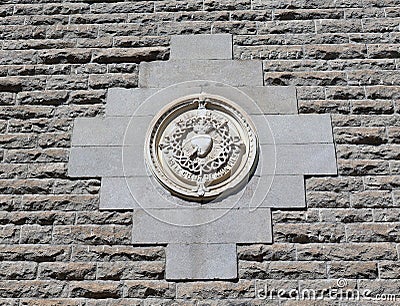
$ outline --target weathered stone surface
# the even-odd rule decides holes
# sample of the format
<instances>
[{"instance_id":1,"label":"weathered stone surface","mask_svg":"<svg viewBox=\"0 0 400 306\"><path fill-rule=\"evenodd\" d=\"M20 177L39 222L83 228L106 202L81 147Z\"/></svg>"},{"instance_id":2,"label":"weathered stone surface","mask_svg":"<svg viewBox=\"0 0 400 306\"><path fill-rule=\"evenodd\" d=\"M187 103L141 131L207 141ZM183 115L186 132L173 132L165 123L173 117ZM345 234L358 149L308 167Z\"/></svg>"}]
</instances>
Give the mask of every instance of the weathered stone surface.
<instances>
[{"instance_id":1,"label":"weathered stone surface","mask_svg":"<svg viewBox=\"0 0 400 306\"><path fill-rule=\"evenodd\" d=\"M118 283L106 281L97 281L93 282L87 281L78 282L74 281L70 282L69 291L69 296L72 297L97 298L97 299L106 298L117 298L122 297L122 285Z\"/></svg>"},{"instance_id":2,"label":"weathered stone surface","mask_svg":"<svg viewBox=\"0 0 400 306\"><path fill-rule=\"evenodd\" d=\"M74 248L74 252L72 255L72 260L77 262L82 261L110 262L123 261L161 261L165 258L164 254L164 250L162 247L158 246L151 247L147 246L142 247L122 246L78 246Z\"/></svg>"},{"instance_id":3,"label":"weathered stone surface","mask_svg":"<svg viewBox=\"0 0 400 306\"><path fill-rule=\"evenodd\" d=\"M0 297L5 298L48 298L67 297L67 293L66 290L67 284L63 282L55 281L24 280L16 281L7 280L5 281L0 281Z\"/></svg>"},{"instance_id":4,"label":"weathered stone surface","mask_svg":"<svg viewBox=\"0 0 400 306\"><path fill-rule=\"evenodd\" d=\"M4 261L0 263L0 278L3 280L28 280L36 278L37 264L33 262L10 262Z\"/></svg>"},{"instance_id":5,"label":"weathered stone surface","mask_svg":"<svg viewBox=\"0 0 400 306\"><path fill-rule=\"evenodd\" d=\"M86 226L82 225L74 226L60 226L62 225L53 227L52 242L56 244L63 244L78 243L94 245L99 244L126 244L130 242L131 229L130 226L114 225L94 225Z\"/></svg>"},{"instance_id":6,"label":"weathered stone surface","mask_svg":"<svg viewBox=\"0 0 400 306\"><path fill-rule=\"evenodd\" d=\"M125 297L142 298L156 297L169 298L174 298L176 295L176 284L163 281L155 281L142 280L138 281L125 281Z\"/></svg>"},{"instance_id":7,"label":"weathered stone surface","mask_svg":"<svg viewBox=\"0 0 400 306\"><path fill-rule=\"evenodd\" d=\"M351 203L353 207L358 208L384 208L396 206L393 201L392 195L390 191L363 191L365 192L356 193L351 196Z\"/></svg>"},{"instance_id":8,"label":"weathered stone surface","mask_svg":"<svg viewBox=\"0 0 400 306\"><path fill-rule=\"evenodd\" d=\"M82 212L77 214L76 219L76 224L112 224L121 225L125 224L127 225L132 224L132 213L104 212Z\"/></svg>"},{"instance_id":9,"label":"weathered stone surface","mask_svg":"<svg viewBox=\"0 0 400 306\"><path fill-rule=\"evenodd\" d=\"M399 232L400 228L397 223L361 223L359 224L349 224L347 228L347 240L353 242L399 242Z\"/></svg>"},{"instance_id":10,"label":"weathered stone surface","mask_svg":"<svg viewBox=\"0 0 400 306\"><path fill-rule=\"evenodd\" d=\"M335 278L354 278L373 279L378 277L378 273L377 264L373 262L346 262L340 261L342 262L331 262L329 265L329 273L330 277Z\"/></svg>"},{"instance_id":11,"label":"weathered stone surface","mask_svg":"<svg viewBox=\"0 0 400 306\"><path fill-rule=\"evenodd\" d=\"M26 225L25 225L21 227L20 242L20 243L27 244L33 244L38 243L43 244L50 243L52 239L52 227L50 226L27 225Z\"/></svg>"},{"instance_id":12,"label":"weathered stone surface","mask_svg":"<svg viewBox=\"0 0 400 306\"><path fill-rule=\"evenodd\" d=\"M275 241L279 242L312 243L322 243L337 242L337 243L345 241L345 231L344 227L340 224L324 223L311 223L309 224L276 224L274 227L274 233Z\"/></svg>"},{"instance_id":13,"label":"weathered stone surface","mask_svg":"<svg viewBox=\"0 0 400 306\"><path fill-rule=\"evenodd\" d=\"M86 305L84 299L78 299L64 298L61 298L57 299L25 299L21 301L21 305L28 306L34 306L38 305L49 306L55 306L53 305L62 306L66 305L75 306L82 306Z\"/></svg>"},{"instance_id":14,"label":"weathered stone surface","mask_svg":"<svg viewBox=\"0 0 400 306\"><path fill-rule=\"evenodd\" d=\"M317 222L321 219L320 218L318 210L314 209L309 209L306 211L285 211L283 210L273 211L273 217L276 223L308 223Z\"/></svg>"},{"instance_id":15,"label":"weathered stone surface","mask_svg":"<svg viewBox=\"0 0 400 306\"><path fill-rule=\"evenodd\" d=\"M348 209L324 209L320 211L320 218L322 222L337 222L346 223L367 222L373 222L373 212L370 210Z\"/></svg>"},{"instance_id":16,"label":"weathered stone surface","mask_svg":"<svg viewBox=\"0 0 400 306\"><path fill-rule=\"evenodd\" d=\"M165 263L161 261L141 261L139 262L109 262L99 263L97 266L97 279L102 280L123 280L146 279L161 279L164 277L164 273Z\"/></svg>"},{"instance_id":17,"label":"weathered stone surface","mask_svg":"<svg viewBox=\"0 0 400 306\"><path fill-rule=\"evenodd\" d=\"M388 208L390 209L377 209L373 211L374 215L374 220L378 222L395 222L398 220L400 211L398 208L392 209Z\"/></svg>"},{"instance_id":18,"label":"weathered stone surface","mask_svg":"<svg viewBox=\"0 0 400 306\"><path fill-rule=\"evenodd\" d=\"M199 298L203 299L212 297L220 299L233 298L254 298L254 284L252 281L244 280L240 280L238 283L218 281L220 282L197 282L177 283L177 290L176 294L178 298Z\"/></svg>"},{"instance_id":19,"label":"weathered stone surface","mask_svg":"<svg viewBox=\"0 0 400 306\"><path fill-rule=\"evenodd\" d=\"M3 244L18 244L19 242L20 231L20 227L11 225L6 225L4 226L0 226L0 243Z\"/></svg>"},{"instance_id":20,"label":"weathered stone surface","mask_svg":"<svg viewBox=\"0 0 400 306\"><path fill-rule=\"evenodd\" d=\"M20 225L25 224L49 225L56 224L74 224L75 218L75 212L29 212L25 211L21 212L15 211L10 212L0 211L0 224L6 225L7 224L16 224Z\"/></svg>"},{"instance_id":21,"label":"weathered stone surface","mask_svg":"<svg viewBox=\"0 0 400 306\"><path fill-rule=\"evenodd\" d=\"M342 143L347 144L358 144L377 145L382 144L387 142L384 128L361 128L355 127L357 128L334 128L334 135L336 142L342 144Z\"/></svg>"},{"instance_id":22,"label":"weathered stone surface","mask_svg":"<svg viewBox=\"0 0 400 306\"><path fill-rule=\"evenodd\" d=\"M398 262L394 262L386 261L387 262L382 262L378 264L380 278L387 279L398 279L400 275L400 266Z\"/></svg>"},{"instance_id":23,"label":"weathered stone surface","mask_svg":"<svg viewBox=\"0 0 400 306\"><path fill-rule=\"evenodd\" d=\"M326 267L324 263L310 262L287 262L283 261L265 262L248 262L244 261L239 263L239 274L240 278L249 279L263 279L267 278L278 279L305 279L326 278Z\"/></svg>"},{"instance_id":24,"label":"weathered stone surface","mask_svg":"<svg viewBox=\"0 0 400 306\"><path fill-rule=\"evenodd\" d=\"M95 209L98 205L98 197L95 195L91 195L85 194L81 195L77 194L73 195L68 195L62 194L60 195L25 195L22 200L20 210L30 210L34 211L49 210L61 210L70 211L86 209L91 210Z\"/></svg>"},{"instance_id":25,"label":"weathered stone surface","mask_svg":"<svg viewBox=\"0 0 400 306\"><path fill-rule=\"evenodd\" d=\"M155 47L148 48L132 48L128 49L120 48L122 49L115 48L95 51L93 54L92 59L94 62L101 63L116 63L120 62L127 63L125 62L139 63L145 61L163 60L167 58L168 54L168 49L163 47L159 48Z\"/></svg>"},{"instance_id":26,"label":"weathered stone surface","mask_svg":"<svg viewBox=\"0 0 400 306\"><path fill-rule=\"evenodd\" d=\"M42 263L39 265L38 276L39 279L46 279L69 280L86 280L95 279L96 269L96 265L88 263Z\"/></svg>"},{"instance_id":27,"label":"weathered stone surface","mask_svg":"<svg viewBox=\"0 0 400 306\"><path fill-rule=\"evenodd\" d=\"M71 253L71 246L66 246L60 245L56 246L52 245L8 245L2 244L0 250L0 259L3 261L25 261L48 262L52 262L57 261L61 262L69 260Z\"/></svg>"},{"instance_id":28,"label":"weathered stone surface","mask_svg":"<svg viewBox=\"0 0 400 306\"><path fill-rule=\"evenodd\" d=\"M399 288L399 285L397 280L360 280L359 283L359 288L362 290L366 290L367 288L370 292L370 296L375 296L379 294L392 294L397 295L396 291L397 292Z\"/></svg>"}]
</instances>

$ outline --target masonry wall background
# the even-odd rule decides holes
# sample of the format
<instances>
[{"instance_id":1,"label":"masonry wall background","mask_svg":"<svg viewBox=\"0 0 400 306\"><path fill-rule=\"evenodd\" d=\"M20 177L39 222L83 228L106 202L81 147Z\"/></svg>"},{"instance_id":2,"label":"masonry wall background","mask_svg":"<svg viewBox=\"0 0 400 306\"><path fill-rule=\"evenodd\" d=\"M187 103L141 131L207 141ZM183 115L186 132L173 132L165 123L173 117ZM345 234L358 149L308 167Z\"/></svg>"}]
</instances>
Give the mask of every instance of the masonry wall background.
<instances>
[{"instance_id":1,"label":"masonry wall background","mask_svg":"<svg viewBox=\"0 0 400 306\"><path fill-rule=\"evenodd\" d=\"M281 1L266 0L210 1L187 0L180 1L2 0L0 6L0 260L0 305L172 305L175 298L180 305L196 305L196 299L207 305L237 305L266 303L255 298L255 287L265 284L276 289L317 289L335 287L337 279L345 279L349 288L369 289L373 293L400 293L399 245L400 241L400 118L400 2L395 0ZM132 212L98 212L100 179L68 179L67 166L73 120L77 116L103 116L107 87L137 88L138 62L168 59L170 34L234 33L234 54L236 59L264 59L265 85L297 85L300 113L332 113L339 171L339 177L311 177L306 179L308 210L273 211L274 245L247 245L238 247L240 280L236 282L165 282L164 246L131 247ZM281 301L280 305L293 305L293 301ZM374 302L366 301L358 304L370 305Z\"/></svg>"}]
</instances>

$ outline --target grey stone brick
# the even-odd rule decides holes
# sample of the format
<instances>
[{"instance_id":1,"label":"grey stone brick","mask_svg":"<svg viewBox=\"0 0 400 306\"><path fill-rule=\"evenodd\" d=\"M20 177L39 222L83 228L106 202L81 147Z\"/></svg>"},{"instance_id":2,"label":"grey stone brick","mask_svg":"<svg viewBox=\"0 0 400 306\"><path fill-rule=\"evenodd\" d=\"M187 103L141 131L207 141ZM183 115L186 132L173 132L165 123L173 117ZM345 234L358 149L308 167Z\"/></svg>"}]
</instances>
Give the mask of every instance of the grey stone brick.
<instances>
[{"instance_id":1,"label":"grey stone brick","mask_svg":"<svg viewBox=\"0 0 400 306\"><path fill-rule=\"evenodd\" d=\"M214 281L185 282L177 283L177 289L176 296L185 300L190 299L218 299L218 302L221 303L221 301L229 301L229 299L239 299L252 298L249 300L254 301L255 293L254 281L246 280L240 280L236 282L228 281ZM214 288L214 290L210 292L210 287Z\"/></svg>"},{"instance_id":2,"label":"grey stone brick","mask_svg":"<svg viewBox=\"0 0 400 306\"><path fill-rule=\"evenodd\" d=\"M333 141L330 115L294 115L290 116L286 115L276 116L267 116L253 115L251 118L255 124L259 135L259 142L262 144L269 144L273 143L278 144L300 144L323 143L332 143Z\"/></svg>"},{"instance_id":3,"label":"grey stone brick","mask_svg":"<svg viewBox=\"0 0 400 306\"><path fill-rule=\"evenodd\" d=\"M264 114L297 114L297 106L296 91L295 87L268 86L262 87L243 87L239 89L244 92L252 98L257 104L260 108Z\"/></svg>"},{"instance_id":4,"label":"grey stone brick","mask_svg":"<svg viewBox=\"0 0 400 306\"><path fill-rule=\"evenodd\" d=\"M294 144L290 145L261 145L260 155L266 157L266 160L263 167L255 173L261 173L264 175L275 173L276 174L283 174L290 175L297 174L302 175L323 174L327 175L332 174L336 174L337 170L335 154L335 148L333 144ZM271 160L273 156L276 156L276 162Z\"/></svg>"},{"instance_id":5,"label":"grey stone brick","mask_svg":"<svg viewBox=\"0 0 400 306\"><path fill-rule=\"evenodd\" d=\"M252 212L247 209L234 209L230 210L224 209L191 208L179 209L164 209L136 210L134 213L134 222L136 229L132 238L132 243L173 243L177 241L181 243L265 243L271 242L272 238L271 234L270 209L266 208L260 209ZM152 230L157 227L157 231Z\"/></svg>"},{"instance_id":6,"label":"grey stone brick","mask_svg":"<svg viewBox=\"0 0 400 306\"><path fill-rule=\"evenodd\" d=\"M250 261L278 261L283 260L287 261L296 259L296 252L294 244L282 243L275 243L272 245L258 244L246 245L238 246L238 256L239 260Z\"/></svg>"},{"instance_id":7,"label":"grey stone brick","mask_svg":"<svg viewBox=\"0 0 400 306\"><path fill-rule=\"evenodd\" d=\"M170 243L166 248L166 280L183 280L212 279L233 279L237 278L236 244L186 244Z\"/></svg>"},{"instance_id":8,"label":"grey stone brick","mask_svg":"<svg viewBox=\"0 0 400 306\"><path fill-rule=\"evenodd\" d=\"M237 193L226 198L217 199L207 204L207 208L214 209L238 207L253 209L260 207L283 208L293 207L300 208L305 206L305 201L304 182L302 176L268 176L259 177L254 176L246 187ZM100 209L108 210L113 209L119 209L154 208L175 209L181 206L193 207L200 206L200 204L189 203L174 196L164 189L160 184L150 177L106 177L102 179L102 186L100 196ZM292 191L288 194L287 189Z\"/></svg>"},{"instance_id":9,"label":"grey stone brick","mask_svg":"<svg viewBox=\"0 0 400 306\"><path fill-rule=\"evenodd\" d=\"M40 263L39 268L39 279L46 279L69 280L91 280L95 279L96 273L96 265L93 263Z\"/></svg>"},{"instance_id":10,"label":"grey stone brick","mask_svg":"<svg viewBox=\"0 0 400 306\"><path fill-rule=\"evenodd\" d=\"M68 285L64 282L58 281L24 280L7 280L3 281L0 281L0 286L2 289L0 295L0 297L15 298L48 298L67 297L66 286Z\"/></svg>"},{"instance_id":11,"label":"grey stone brick","mask_svg":"<svg viewBox=\"0 0 400 306\"><path fill-rule=\"evenodd\" d=\"M26 225L22 226L21 231L20 243L25 244L29 244L42 243L40 244L50 243L52 239L52 227L50 226L27 225Z\"/></svg>"},{"instance_id":12,"label":"grey stone brick","mask_svg":"<svg viewBox=\"0 0 400 306\"><path fill-rule=\"evenodd\" d=\"M184 61L155 62L149 63L141 63L139 69L139 87L165 87L182 82L196 80L207 80L225 83L232 86L263 86L262 71L262 63L257 61L235 61L215 60L211 61L207 60L188 60Z\"/></svg>"},{"instance_id":13,"label":"grey stone brick","mask_svg":"<svg viewBox=\"0 0 400 306\"><path fill-rule=\"evenodd\" d=\"M398 262L394 261L388 262L390 261L385 261L387 262L382 262L378 264L379 268L379 274L381 278L386 279L396 279L400 278L400 266Z\"/></svg>"},{"instance_id":14,"label":"grey stone brick","mask_svg":"<svg viewBox=\"0 0 400 306\"><path fill-rule=\"evenodd\" d=\"M118 283L110 281L74 281L70 283L68 290L69 297L76 298L76 297L93 298L117 298L122 297L122 285Z\"/></svg>"},{"instance_id":15,"label":"grey stone brick","mask_svg":"<svg viewBox=\"0 0 400 306\"><path fill-rule=\"evenodd\" d=\"M20 228L19 226L10 225L6 225L4 226L0 226L0 243L3 244L19 244Z\"/></svg>"},{"instance_id":16,"label":"grey stone brick","mask_svg":"<svg viewBox=\"0 0 400 306\"><path fill-rule=\"evenodd\" d=\"M73 147L70 151L70 157L68 167L68 175L74 177L107 177L120 176L125 174L130 176L135 175L141 176L148 175L146 170L144 156L140 154L143 150L143 146L111 147Z\"/></svg>"},{"instance_id":17,"label":"grey stone brick","mask_svg":"<svg viewBox=\"0 0 400 306\"><path fill-rule=\"evenodd\" d=\"M286 224L279 223L274 225L274 238L276 242L287 242L303 244L308 243L342 243L346 241L345 232L345 228L343 224L337 223L327 223L284 223Z\"/></svg>"},{"instance_id":18,"label":"grey stone brick","mask_svg":"<svg viewBox=\"0 0 400 306\"><path fill-rule=\"evenodd\" d=\"M32 262L6 262L4 261L0 263L0 276L2 280L25 280L34 279L36 278L37 264L38 263Z\"/></svg>"},{"instance_id":19,"label":"grey stone brick","mask_svg":"<svg viewBox=\"0 0 400 306\"><path fill-rule=\"evenodd\" d=\"M142 279L162 279L164 276L165 261L134 261L132 262L109 262L99 263L97 266L97 279L104 280L119 280Z\"/></svg>"},{"instance_id":20,"label":"grey stone brick","mask_svg":"<svg viewBox=\"0 0 400 306\"><path fill-rule=\"evenodd\" d=\"M133 146L144 147L145 137L147 131L154 116L138 116L136 117L118 117L96 118L77 118L74 123L74 131L72 141L72 146L75 147L102 146Z\"/></svg>"},{"instance_id":21,"label":"grey stone brick","mask_svg":"<svg viewBox=\"0 0 400 306\"><path fill-rule=\"evenodd\" d=\"M191 35L171 36L171 60L194 59L209 60L232 59L232 35L228 34L202 34L198 35Z\"/></svg>"},{"instance_id":22,"label":"grey stone brick","mask_svg":"<svg viewBox=\"0 0 400 306\"><path fill-rule=\"evenodd\" d=\"M241 107L249 114L297 114L297 108L296 91L294 87L266 86L245 86L238 88L228 86L218 82L208 82L199 82L203 93L208 94L213 94L227 98Z\"/></svg>"},{"instance_id":23,"label":"grey stone brick","mask_svg":"<svg viewBox=\"0 0 400 306\"><path fill-rule=\"evenodd\" d=\"M131 230L132 230L130 226L122 225L77 225L75 226L63 225L54 226L53 231L52 243L57 244L75 244L97 245L101 244L116 245L125 244L129 243Z\"/></svg>"},{"instance_id":24,"label":"grey stone brick","mask_svg":"<svg viewBox=\"0 0 400 306\"><path fill-rule=\"evenodd\" d=\"M126 292L124 296L129 297L145 299L152 298L158 298L173 299L176 295L176 287L175 283L163 281L163 280L158 281L146 280L135 280L131 281L125 281L126 288Z\"/></svg>"},{"instance_id":25,"label":"grey stone brick","mask_svg":"<svg viewBox=\"0 0 400 306\"><path fill-rule=\"evenodd\" d=\"M149 97L154 94L159 90L157 89L137 88L133 89L115 88L110 88L107 93L106 116L129 116L133 115L135 111L139 106L142 103Z\"/></svg>"},{"instance_id":26,"label":"grey stone brick","mask_svg":"<svg viewBox=\"0 0 400 306\"><path fill-rule=\"evenodd\" d=\"M7 244L2 244L0 250L0 259L3 261L21 261L52 262L56 261L61 262L70 260L71 254L71 246L63 245L21 245L17 244L13 245Z\"/></svg>"},{"instance_id":27,"label":"grey stone brick","mask_svg":"<svg viewBox=\"0 0 400 306\"><path fill-rule=\"evenodd\" d=\"M397 258L396 246L394 244L386 243L373 244L365 243L345 243L337 244L325 243L323 248L317 244L308 244L298 245L297 248L298 260L301 261L305 260L308 261L358 261L381 260L396 260Z\"/></svg>"},{"instance_id":28,"label":"grey stone brick","mask_svg":"<svg viewBox=\"0 0 400 306\"><path fill-rule=\"evenodd\" d=\"M81 245L77 245L74 249L74 252L71 257L71 260L79 262L82 261L86 262L90 261L105 262L111 264L114 262L130 262L134 261L138 262L147 261L165 261L164 251L164 247L158 246L140 246L136 247L130 246L103 246L105 245L97 246L91 246L89 247Z\"/></svg>"},{"instance_id":29,"label":"grey stone brick","mask_svg":"<svg viewBox=\"0 0 400 306\"><path fill-rule=\"evenodd\" d=\"M279 279L321 279L326 278L326 264L319 262L301 262L291 261L287 262L283 261L275 261L271 262L239 262L239 273L240 278L249 279L262 279L266 278Z\"/></svg>"},{"instance_id":30,"label":"grey stone brick","mask_svg":"<svg viewBox=\"0 0 400 306\"><path fill-rule=\"evenodd\" d=\"M334 278L355 278L370 279L374 279L378 277L378 270L377 263L373 262L346 262L342 261L340 262L331 262L329 265L329 277Z\"/></svg>"},{"instance_id":31,"label":"grey stone brick","mask_svg":"<svg viewBox=\"0 0 400 306\"><path fill-rule=\"evenodd\" d=\"M168 50L164 47L150 47L146 48L111 48L95 51L94 52L92 58L92 62L103 63L139 63L144 61L148 61L163 60L168 56Z\"/></svg>"}]
</instances>

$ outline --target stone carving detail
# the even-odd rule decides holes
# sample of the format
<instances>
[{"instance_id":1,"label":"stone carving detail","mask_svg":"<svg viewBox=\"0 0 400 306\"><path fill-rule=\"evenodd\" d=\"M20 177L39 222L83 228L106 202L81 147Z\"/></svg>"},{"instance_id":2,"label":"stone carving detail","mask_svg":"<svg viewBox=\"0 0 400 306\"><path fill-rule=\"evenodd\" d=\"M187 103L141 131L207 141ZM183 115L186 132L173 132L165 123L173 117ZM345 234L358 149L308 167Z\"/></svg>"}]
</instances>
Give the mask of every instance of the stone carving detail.
<instances>
[{"instance_id":1,"label":"stone carving detail","mask_svg":"<svg viewBox=\"0 0 400 306\"><path fill-rule=\"evenodd\" d=\"M249 177L256 164L258 151L258 142L254 126L247 115L237 106L233 102L221 97L211 95L207 96L188 96L173 102L161 111L151 123L146 139L145 149L147 164L157 179L174 194L187 199L199 201L206 201L230 192L236 188Z\"/></svg>"}]
</instances>

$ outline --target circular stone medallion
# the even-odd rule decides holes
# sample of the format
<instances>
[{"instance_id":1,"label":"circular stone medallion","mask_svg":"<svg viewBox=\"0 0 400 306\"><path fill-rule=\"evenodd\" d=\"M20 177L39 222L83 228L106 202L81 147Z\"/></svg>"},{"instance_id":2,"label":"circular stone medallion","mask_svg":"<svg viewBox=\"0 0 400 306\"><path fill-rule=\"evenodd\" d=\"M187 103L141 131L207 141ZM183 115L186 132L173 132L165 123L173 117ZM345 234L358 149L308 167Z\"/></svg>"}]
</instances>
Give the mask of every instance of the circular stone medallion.
<instances>
[{"instance_id":1,"label":"circular stone medallion","mask_svg":"<svg viewBox=\"0 0 400 306\"><path fill-rule=\"evenodd\" d=\"M201 201L213 199L221 195L226 195L238 188L251 174L255 167L258 155L258 142L255 128L249 117L236 105L231 101L219 96L207 95L192 95L176 100L168 105L158 113L151 123L146 136L145 153L147 164L158 181L172 193L188 200Z\"/></svg>"}]
</instances>

